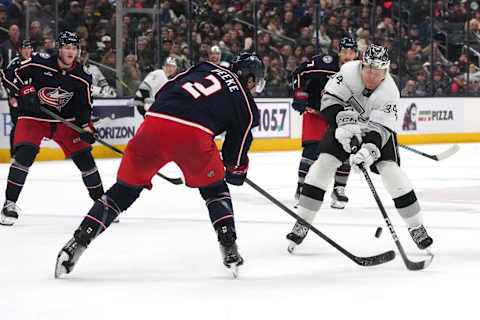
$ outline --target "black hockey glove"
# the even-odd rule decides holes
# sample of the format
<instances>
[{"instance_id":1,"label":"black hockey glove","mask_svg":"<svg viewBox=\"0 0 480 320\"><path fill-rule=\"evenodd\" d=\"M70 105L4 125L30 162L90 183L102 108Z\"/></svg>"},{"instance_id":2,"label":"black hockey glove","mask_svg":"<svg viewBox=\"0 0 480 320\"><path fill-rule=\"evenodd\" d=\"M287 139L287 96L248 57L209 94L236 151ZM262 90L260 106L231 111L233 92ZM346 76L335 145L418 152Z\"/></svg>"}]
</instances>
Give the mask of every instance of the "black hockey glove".
<instances>
[{"instance_id":1,"label":"black hockey glove","mask_svg":"<svg viewBox=\"0 0 480 320\"><path fill-rule=\"evenodd\" d=\"M247 155L246 159L246 163L240 166L232 167L226 167L225 180L230 184L239 186L243 184L246 178L249 164L249 159Z\"/></svg>"},{"instance_id":2,"label":"black hockey glove","mask_svg":"<svg viewBox=\"0 0 480 320\"><path fill-rule=\"evenodd\" d=\"M301 114L302 114L307 111L306 110L308 102L308 98L309 96L307 92L300 89L296 89L294 92L294 96L292 104L292 108L297 111Z\"/></svg>"},{"instance_id":3,"label":"black hockey glove","mask_svg":"<svg viewBox=\"0 0 480 320\"><path fill-rule=\"evenodd\" d=\"M86 130L82 130L79 135L81 140L86 142L90 144L94 144L98 138L97 134L92 122L91 121L88 125L88 126L92 132Z\"/></svg>"},{"instance_id":4,"label":"black hockey glove","mask_svg":"<svg viewBox=\"0 0 480 320\"><path fill-rule=\"evenodd\" d=\"M19 108L26 111L35 113L39 113L40 111L40 101L38 97L37 92L34 86L30 85L27 85L20 90L19 95Z\"/></svg>"}]
</instances>

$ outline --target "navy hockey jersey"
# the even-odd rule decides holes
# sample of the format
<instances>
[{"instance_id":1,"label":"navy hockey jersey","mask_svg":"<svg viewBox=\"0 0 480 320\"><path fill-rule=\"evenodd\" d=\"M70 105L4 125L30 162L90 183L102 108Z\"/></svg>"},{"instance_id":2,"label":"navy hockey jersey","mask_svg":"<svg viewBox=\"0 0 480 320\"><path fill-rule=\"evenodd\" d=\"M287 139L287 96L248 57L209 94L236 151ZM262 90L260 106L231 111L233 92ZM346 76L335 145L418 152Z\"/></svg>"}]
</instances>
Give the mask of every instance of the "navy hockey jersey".
<instances>
[{"instance_id":1,"label":"navy hockey jersey","mask_svg":"<svg viewBox=\"0 0 480 320\"><path fill-rule=\"evenodd\" d=\"M36 88L41 105L58 114L64 118L70 121L76 120L77 124L81 126L86 126L90 121L92 105L92 97L91 93L92 79L91 75L86 73L82 64L75 62L71 68L67 69L61 69L58 65L57 56L49 56L45 54L37 54L31 58L21 62L19 67L14 70L15 78L14 86L16 90L20 90L24 86L30 84ZM19 118L24 117L34 118L40 120L52 122L58 122L39 110L36 114L19 108Z\"/></svg>"},{"instance_id":2,"label":"navy hockey jersey","mask_svg":"<svg viewBox=\"0 0 480 320\"><path fill-rule=\"evenodd\" d=\"M330 77L339 71L339 58L337 54L331 51L330 53L321 55L314 56L310 61L302 63L295 71L293 75L293 90L300 89L305 91L309 94L308 105L311 108L319 111L320 109L321 98L322 92L326 84Z\"/></svg>"},{"instance_id":3,"label":"navy hockey jersey","mask_svg":"<svg viewBox=\"0 0 480 320\"><path fill-rule=\"evenodd\" d=\"M237 77L229 70L208 62L204 62L193 67L171 79L156 93L155 100L146 115L153 115L158 114L169 115L198 124L211 130L213 136L226 132L225 138L222 148L222 156L224 164L230 166L240 165L244 163L253 138L252 137L251 129L258 125L259 111L249 91L243 88Z\"/></svg>"},{"instance_id":4,"label":"navy hockey jersey","mask_svg":"<svg viewBox=\"0 0 480 320\"><path fill-rule=\"evenodd\" d=\"M3 85L7 91L9 97L16 97L18 92L18 88L16 84L15 83L15 75L14 71L20 66L22 61L23 61L20 56L16 56L13 60L11 60L7 67L5 69L1 70L0 71L1 76Z\"/></svg>"}]
</instances>

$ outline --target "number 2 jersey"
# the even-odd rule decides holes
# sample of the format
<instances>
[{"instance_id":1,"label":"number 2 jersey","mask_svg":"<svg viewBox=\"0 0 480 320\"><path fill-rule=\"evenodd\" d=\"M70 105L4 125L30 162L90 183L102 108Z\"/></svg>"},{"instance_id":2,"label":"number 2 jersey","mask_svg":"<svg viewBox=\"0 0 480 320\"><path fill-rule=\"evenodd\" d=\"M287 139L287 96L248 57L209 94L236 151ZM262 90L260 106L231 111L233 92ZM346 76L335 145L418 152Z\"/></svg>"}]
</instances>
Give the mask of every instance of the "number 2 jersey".
<instances>
[{"instance_id":1,"label":"number 2 jersey","mask_svg":"<svg viewBox=\"0 0 480 320\"><path fill-rule=\"evenodd\" d=\"M395 133L395 123L397 119L397 108L400 96L398 89L393 79L387 71L384 79L376 89L372 91L365 88L361 77L362 71L362 62L358 60L345 63L336 75L330 79L325 87L321 107L322 114L328 114L332 107L341 106L345 109L352 109L358 112L362 127L362 133L375 132L379 134L381 138L381 144L380 148L386 144L392 133ZM335 115L325 116L328 122L335 122ZM342 110L338 108L337 112Z\"/></svg>"},{"instance_id":2,"label":"number 2 jersey","mask_svg":"<svg viewBox=\"0 0 480 320\"><path fill-rule=\"evenodd\" d=\"M155 100L146 115L168 119L201 129L213 136L226 132L222 148L222 156L224 164L230 166L237 166L243 164L253 139L251 129L258 125L259 111L249 91L243 87L237 77L229 70L208 62L204 62L193 67L175 77L164 84L156 94Z\"/></svg>"}]
</instances>

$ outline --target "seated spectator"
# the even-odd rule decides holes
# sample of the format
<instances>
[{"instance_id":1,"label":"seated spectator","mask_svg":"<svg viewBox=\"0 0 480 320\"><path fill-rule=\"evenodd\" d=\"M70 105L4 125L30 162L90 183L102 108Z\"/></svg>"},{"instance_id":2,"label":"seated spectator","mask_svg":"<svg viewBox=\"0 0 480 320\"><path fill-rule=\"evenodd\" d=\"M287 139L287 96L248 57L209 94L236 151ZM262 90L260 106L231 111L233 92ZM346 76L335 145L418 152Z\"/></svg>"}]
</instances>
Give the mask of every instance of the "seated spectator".
<instances>
[{"instance_id":1,"label":"seated spectator","mask_svg":"<svg viewBox=\"0 0 480 320\"><path fill-rule=\"evenodd\" d=\"M475 64L471 63L470 62L469 69L469 73L468 77L466 72L460 75L459 78L463 80L467 80L467 76L469 80L471 82L477 81L476 82L480 81L480 71L476 66Z\"/></svg>"},{"instance_id":2,"label":"seated spectator","mask_svg":"<svg viewBox=\"0 0 480 320\"><path fill-rule=\"evenodd\" d=\"M408 97L415 96L415 84L416 84L414 80L411 79L406 82L405 86L401 91L401 96L404 97Z\"/></svg>"},{"instance_id":3,"label":"seated spectator","mask_svg":"<svg viewBox=\"0 0 480 320\"><path fill-rule=\"evenodd\" d=\"M448 95L449 91L448 84L449 86L449 82L442 72L437 71L433 73L433 80L434 80L433 84L434 92L434 96L443 96Z\"/></svg>"},{"instance_id":4,"label":"seated spectator","mask_svg":"<svg viewBox=\"0 0 480 320\"><path fill-rule=\"evenodd\" d=\"M405 70L411 78L414 78L417 74L422 68L422 64L420 59L417 54L413 50L409 50L407 53L407 58L405 62L405 66L406 70Z\"/></svg>"},{"instance_id":5,"label":"seated spectator","mask_svg":"<svg viewBox=\"0 0 480 320\"><path fill-rule=\"evenodd\" d=\"M140 69L138 64L134 55L130 54L125 57L123 68L123 78L128 88L130 95L134 95L134 90L138 87L141 81L142 77Z\"/></svg>"},{"instance_id":6,"label":"seated spectator","mask_svg":"<svg viewBox=\"0 0 480 320\"><path fill-rule=\"evenodd\" d=\"M427 96L431 94L430 86L428 81L427 80L425 71L422 70L417 73L416 77L415 94L417 96Z\"/></svg>"},{"instance_id":7,"label":"seated spectator","mask_svg":"<svg viewBox=\"0 0 480 320\"><path fill-rule=\"evenodd\" d=\"M78 26L80 26L83 22L83 15L82 10L78 1L73 1L71 2L70 3L70 9L66 15L65 18L65 23L66 23L69 30L76 30Z\"/></svg>"}]
</instances>

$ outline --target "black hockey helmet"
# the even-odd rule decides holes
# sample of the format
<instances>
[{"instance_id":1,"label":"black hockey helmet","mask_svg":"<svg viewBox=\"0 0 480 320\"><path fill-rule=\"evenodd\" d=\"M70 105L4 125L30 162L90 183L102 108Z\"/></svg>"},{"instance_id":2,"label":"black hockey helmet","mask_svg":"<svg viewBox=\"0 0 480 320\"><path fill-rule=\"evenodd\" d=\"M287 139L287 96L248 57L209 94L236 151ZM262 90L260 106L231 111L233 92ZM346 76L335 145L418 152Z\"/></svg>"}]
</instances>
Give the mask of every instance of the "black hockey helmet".
<instances>
[{"instance_id":1,"label":"black hockey helmet","mask_svg":"<svg viewBox=\"0 0 480 320\"><path fill-rule=\"evenodd\" d=\"M76 33L69 31L64 31L59 34L57 41L57 45L59 49L60 48L66 45L71 44L75 45L78 49L80 46L80 41L79 37Z\"/></svg>"},{"instance_id":2,"label":"black hockey helmet","mask_svg":"<svg viewBox=\"0 0 480 320\"><path fill-rule=\"evenodd\" d=\"M20 43L20 48L26 48L30 47L30 48L32 47L31 42L30 40L22 40L21 45Z\"/></svg>"},{"instance_id":3,"label":"black hockey helmet","mask_svg":"<svg viewBox=\"0 0 480 320\"><path fill-rule=\"evenodd\" d=\"M355 40L349 37L345 37L341 39L339 45L339 51L341 51L343 49L351 49L356 52L358 48L357 43Z\"/></svg>"},{"instance_id":4,"label":"black hockey helmet","mask_svg":"<svg viewBox=\"0 0 480 320\"><path fill-rule=\"evenodd\" d=\"M232 61L231 67L231 71L235 73L239 78L242 85L245 85L250 76L253 76L256 84L256 92L259 93L263 91L265 84L265 67L263 62L260 56L255 53L246 52L234 57Z\"/></svg>"},{"instance_id":5,"label":"black hockey helmet","mask_svg":"<svg viewBox=\"0 0 480 320\"><path fill-rule=\"evenodd\" d=\"M388 69L390 62L388 51L385 47L378 45L370 44L363 55L362 59L362 63L364 66L368 66L374 69Z\"/></svg>"}]
</instances>

